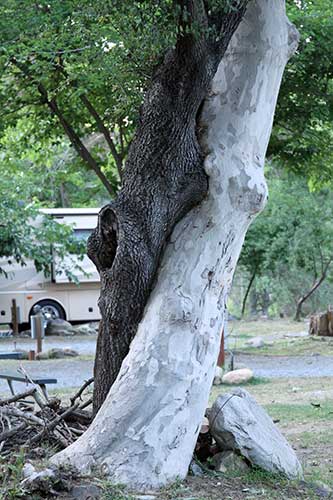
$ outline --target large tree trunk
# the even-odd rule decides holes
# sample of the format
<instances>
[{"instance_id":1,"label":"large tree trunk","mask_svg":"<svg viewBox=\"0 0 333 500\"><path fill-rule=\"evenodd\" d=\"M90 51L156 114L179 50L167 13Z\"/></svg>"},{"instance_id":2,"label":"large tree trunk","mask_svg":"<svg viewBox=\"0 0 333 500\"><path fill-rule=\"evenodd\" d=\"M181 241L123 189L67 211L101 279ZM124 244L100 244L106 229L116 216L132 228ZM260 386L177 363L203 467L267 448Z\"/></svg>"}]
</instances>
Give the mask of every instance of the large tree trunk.
<instances>
[{"instance_id":1,"label":"large tree trunk","mask_svg":"<svg viewBox=\"0 0 333 500\"><path fill-rule=\"evenodd\" d=\"M153 285L161 256L167 240L177 221L203 200L207 193L208 181L204 168L204 154L199 143L198 115L220 61L232 36L244 14L248 0L232 0L235 8L226 13L221 12L219 21L210 26L211 21L202 0L177 0L180 5L188 10L189 21L179 21L183 30L179 36L175 49L169 52L155 74L141 109L139 126L130 149L123 178L123 186L117 199L105 207L100 213L98 227L89 241L87 252L98 268L101 278L101 295L99 303L102 319L97 345L95 365L94 412L100 408L119 372L121 364L128 352L130 344L136 332ZM207 35L209 27L214 35ZM196 30L196 34L191 33L192 28ZM198 34L198 25L202 31Z\"/></svg>"},{"instance_id":2,"label":"large tree trunk","mask_svg":"<svg viewBox=\"0 0 333 500\"><path fill-rule=\"evenodd\" d=\"M245 21L241 23L216 74L201 115L202 144L206 155L204 165L209 181L209 191L201 205L194 208L179 222L172 233L161 263L156 284L150 296L136 335L118 376L89 430L71 446L54 457L53 462L60 464L68 463L85 472L97 466L113 481L141 487L161 486L167 482L186 475L207 402L219 349L226 300L235 267L248 225L265 204L266 190L263 168L279 86L285 64L297 42L297 36L286 18L283 0L259 0L250 2ZM176 137L163 134L164 123L158 130L170 151L170 157L184 147L184 170L192 169L193 161L201 157L192 131L190 145L182 123ZM148 224L152 224L152 231L162 231L158 220L165 209L157 205L163 186L161 182L156 192L153 206L155 213L142 216L146 223L137 230L137 239L147 245L144 235L149 232ZM182 192L193 200L190 194L194 189L196 203L206 191L206 179L201 173L194 172L195 183L175 185L175 198ZM115 207L103 209L100 219L100 230L103 231L103 218L114 224L114 232L127 230ZM123 269L124 287L137 287L136 280L148 280L147 274L133 278L132 260L126 254ZM120 305L121 314L131 313L136 304ZM167 101L172 113L181 113L179 106ZM109 349L105 335L100 335L99 342ZM110 363L101 368L107 379ZM102 309L108 307L105 295L102 299ZM126 328L126 316L121 316L122 325ZM152 160L149 148L145 153ZM137 172L139 183L144 181ZM198 177L202 185L198 191ZM112 251L104 259L112 258ZM127 250L129 255L133 249L129 246ZM146 197L154 196L148 191ZM114 286L119 290L119 281Z\"/></svg>"}]
</instances>

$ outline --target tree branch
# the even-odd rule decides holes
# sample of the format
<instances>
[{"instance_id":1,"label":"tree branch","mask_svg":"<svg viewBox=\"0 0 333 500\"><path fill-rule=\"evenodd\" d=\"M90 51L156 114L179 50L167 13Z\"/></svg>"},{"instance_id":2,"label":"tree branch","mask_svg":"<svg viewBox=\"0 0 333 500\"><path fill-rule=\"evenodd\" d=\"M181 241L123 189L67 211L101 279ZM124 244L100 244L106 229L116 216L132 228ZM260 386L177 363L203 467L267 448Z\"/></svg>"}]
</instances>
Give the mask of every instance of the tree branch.
<instances>
[{"instance_id":1,"label":"tree branch","mask_svg":"<svg viewBox=\"0 0 333 500\"><path fill-rule=\"evenodd\" d=\"M34 84L35 84L43 100L44 104L46 104L54 115L56 115L66 134L70 140L74 148L78 154L84 161L96 174L109 193L113 196L115 196L115 192L113 187L106 177L97 163L83 143L78 135L66 119L59 108L55 99L49 99L47 90L44 85L37 81L35 79L31 74L28 67L24 64L18 61L13 57L11 60L12 64L16 66L24 75L27 78Z\"/></svg>"},{"instance_id":2,"label":"tree branch","mask_svg":"<svg viewBox=\"0 0 333 500\"><path fill-rule=\"evenodd\" d=\"M326 278L327 274L327 272L333 260L333 256L332 258L331 256L324 266L320 278L314 282L312 286L308 292L302 296L300 298L297 302L297 306L296 310L295 319L297 322L300 318L302 306L305 301L317 290Z\"/></svg>"},{"instance_id":3,"label":"tree branch","mask_svg":"<svg viewBox=\"0 0 333 500\"><path fill-rule=\"evenodd\" d=\"M123 165L122 160L116 149L116 148L109 131L105 126L103 121L89 99L83 94L81 94L80 97L81 102L85 105L86 108L93 117L99 130L103 135L108 145L116 164L120 179L122 180L123 170Z\"/></svg>"},{"instance_id":4,"label":"tree branch","mask_svg":"<svg viewBox=\"0 0 333 500\"><path fill-rule=\"evenodd\" d=\"M109 131L105 125L102 119L94 106L85 94L80 94L79 97L81 101L89 113L91 114L95 121L98 129L104 137L108 145L112 155L115 161L119 176L122 182L123 169L123 165L121 156L118 153ZM57 67L60 71L63 76L69 81L70 85L76 89L78 88L77 82L75 80L71 80L62 63L57 65Z\"/></svg>"}]
</instances>

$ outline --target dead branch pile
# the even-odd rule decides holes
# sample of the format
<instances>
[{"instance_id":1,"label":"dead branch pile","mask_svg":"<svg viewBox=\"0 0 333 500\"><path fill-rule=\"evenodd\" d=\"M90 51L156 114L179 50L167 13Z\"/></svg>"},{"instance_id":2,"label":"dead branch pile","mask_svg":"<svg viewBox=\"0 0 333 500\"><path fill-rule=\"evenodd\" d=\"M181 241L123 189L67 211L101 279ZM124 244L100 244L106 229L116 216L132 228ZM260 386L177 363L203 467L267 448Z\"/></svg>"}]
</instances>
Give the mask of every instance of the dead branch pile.
<instances>
[{"instance_id":1,"label":"dead branch pile","mask_svg":"<svg viewBox=\"0 0 333 500\"><path fill-rule=\"evenodd\" d=\"M29 451L40 445L47 444L59 449L65 448L77 439L88 427L92 419L91 413L87 408L92 404L92 399L83 400L82 395L87 388L94 380L89 378L70 400L70 405L63 405L59 398L47 398L37 385L28 390L5 399L0 399L0 455L5 456L24 447Z\"/></svg>"}]
</instances>

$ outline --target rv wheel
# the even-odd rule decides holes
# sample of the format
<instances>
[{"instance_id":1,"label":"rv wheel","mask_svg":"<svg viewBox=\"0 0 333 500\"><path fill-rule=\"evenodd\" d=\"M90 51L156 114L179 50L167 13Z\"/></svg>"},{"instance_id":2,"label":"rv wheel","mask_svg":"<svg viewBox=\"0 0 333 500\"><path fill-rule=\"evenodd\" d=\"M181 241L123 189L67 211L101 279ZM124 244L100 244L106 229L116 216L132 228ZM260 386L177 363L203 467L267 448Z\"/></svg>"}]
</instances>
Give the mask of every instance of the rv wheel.
<instances>
[{"instance_id":1,"label":"rv wheel","mask_svg":"<svg viewBox=\"0 0 333 500\"><path fill-rule=\"evenodd\" d=\"M49 321L57 319L64 319L65 321L66 317L65 312L61 305L54 301L49 299L45 299L36 303L34 307L37 305L40 306L42 314L47 321ZM33 308L30 314L30 315L33 314Z\"/></svg>"}]
</instances>

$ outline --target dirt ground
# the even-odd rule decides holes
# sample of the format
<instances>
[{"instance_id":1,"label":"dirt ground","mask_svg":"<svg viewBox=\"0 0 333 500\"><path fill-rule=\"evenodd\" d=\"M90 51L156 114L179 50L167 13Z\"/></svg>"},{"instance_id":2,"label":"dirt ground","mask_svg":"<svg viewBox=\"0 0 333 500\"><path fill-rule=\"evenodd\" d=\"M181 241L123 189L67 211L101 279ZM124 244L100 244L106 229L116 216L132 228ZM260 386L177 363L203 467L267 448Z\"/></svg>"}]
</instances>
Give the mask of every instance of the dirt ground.
<instances>
[{"instance_id":1,"label":"dirt ground","mask_svg":"<svg viewBox=\"0 0 333 500\"><path fill-rule=\"evenodd\" d=\"M254 369L255 377L252 382L244 386L266 410L295 450L302 464L304 472L304 482L292 482L255 469L245 473L222 475L207 469L203 477L189 477L184 481L178 481L166 488L150 494L145 500L211 500L293 499L333 498L333 351L330 344L323 341L314 341L307 338L304 325L285 321L271 322L236 322L232 334L243 347L235 354L235 363L248 366ZM59 378L60 384L49 392L66 398L73 392L73 388L81 384L82 380L89 377L92 371L95 339L86 338L75 338L80 353L80 345L84 346L81 357L65 360L55 360L31 362L23 362L29 373ZM137 500L144 492L130 492L118 485L112 485L96 479L100 492L96 498L104 500ZM260 349L246 348L245 339L261 335L268 342L273 338L274 345L265 347L266 351ZM10 479L0 491L0 500L9 500L22 497L19 489L12 488ZM222 385L211 388L210 405L219 394L230 391L230 387ZM18 365L18 361L2 361L0 371L15 371ZM304 339L313 346L326 346L324 352L307 351L304 356ZM13 458L12 472L17 469L17 477L20 478L20 467ZM54 342L60 347L64 339L48 339L50 345ZM74 484L85 485L86 479L77 479ZM71 494L62 493L60 498L74 498ZM65 339L67 346L73 339ZM7 388L0 385L0 393ZM56 498L50 495L42 498ZM4 350L2 342L0 350ZM3 467L8 468L7 462ZM25 498L39 498L29 496Z\"/></svg>"}]
</instances>

